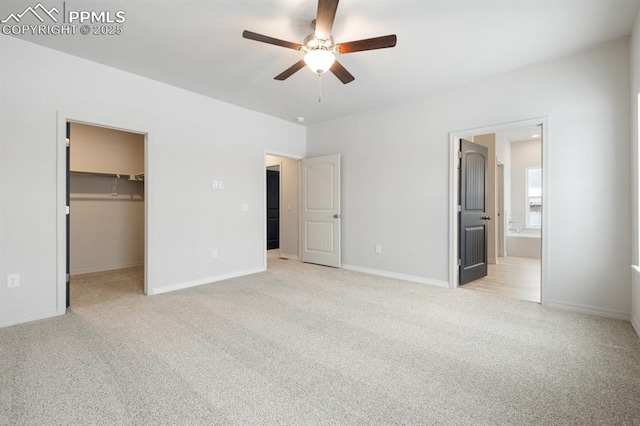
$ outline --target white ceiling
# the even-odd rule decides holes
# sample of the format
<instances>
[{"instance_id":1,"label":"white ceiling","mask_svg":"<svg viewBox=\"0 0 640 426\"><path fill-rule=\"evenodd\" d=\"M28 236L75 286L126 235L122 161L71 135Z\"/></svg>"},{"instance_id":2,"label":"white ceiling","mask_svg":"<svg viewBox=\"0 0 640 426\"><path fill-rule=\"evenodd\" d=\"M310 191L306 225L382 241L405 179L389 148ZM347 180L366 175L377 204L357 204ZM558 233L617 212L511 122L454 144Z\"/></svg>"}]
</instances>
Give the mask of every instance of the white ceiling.
<instances>
[{"instance_id":1,"label":"white ceiling","mask_svg":"<svg viewBox=\"0 0 640 426\"><path fill-rule=\"evenodd\" d=\"M127 13L122 35L116 36L29 36L24 38L36 43L293 122L301 115L307 125L452 87L572 53L629 36L640 5L639 0L341 0L332 32L336 43L396 33L399 39L396 48L342 55L338 59L357 79L345 86L329 73L323 77L323 103L317 103L318 77L305 68L282 83L272 78L300 59L301 52L242 39L243 29L298 43L310 32L309 24L316 14L317 0L207 0L168 1L134 0L86 1L66 0L66 10L123 10ZM35 5L37 0L1 0L0 19ZM41 0L44 5L61 7L62 0Z\"/></svg>"}]
</instances>

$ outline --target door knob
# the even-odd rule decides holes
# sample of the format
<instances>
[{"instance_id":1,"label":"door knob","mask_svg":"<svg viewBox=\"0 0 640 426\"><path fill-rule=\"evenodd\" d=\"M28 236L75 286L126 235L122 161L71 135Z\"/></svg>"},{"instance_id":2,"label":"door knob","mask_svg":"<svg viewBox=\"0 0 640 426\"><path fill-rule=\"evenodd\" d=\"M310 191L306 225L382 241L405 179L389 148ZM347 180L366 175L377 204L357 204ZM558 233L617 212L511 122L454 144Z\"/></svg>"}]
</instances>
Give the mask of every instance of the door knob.
<instances>
[{"instance_id":1,"label":"door knob","mask_svg":"<svg viewBox=\"0 0 640 426\"><path fill-rule=\"evenodd\" d=\"M481 219L485 220L491 220L491 217L487 216L486 216Z\"/></svg>"},{"instance_id":2,"label":"door knob","mask_svg":"<svg viewBox=\"0 0 640 426\"><path fill-rule=\"evenodd\" d=\"M338 214L334 214L333 217L337 219L338 218L340 218L340 215Z\"/></svg>"}]
</instances>

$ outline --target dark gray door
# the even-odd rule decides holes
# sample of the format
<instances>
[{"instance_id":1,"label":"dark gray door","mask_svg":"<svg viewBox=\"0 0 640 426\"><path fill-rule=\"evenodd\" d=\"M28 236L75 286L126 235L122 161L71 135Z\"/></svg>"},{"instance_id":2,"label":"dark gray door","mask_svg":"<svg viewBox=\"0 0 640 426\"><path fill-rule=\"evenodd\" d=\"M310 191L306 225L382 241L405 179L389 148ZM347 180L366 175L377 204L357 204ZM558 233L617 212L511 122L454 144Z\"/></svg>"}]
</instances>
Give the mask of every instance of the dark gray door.
<instances>
[{"instance_id":1,"label":"dark gray door","mask_svg":"<svg viewBox=\"0 0 640 426\"><path fill-rule=\"evenodd\" d=\"M459 201L459 284L465 284L487 275L487 220L491 220L487 215L487 166L488 148L468 141L461 140L460 149L461 156L460 160L459 183L460 181Z\"/></svg>"},{"instance_id":2,"label":"dark gray door","mask_svg":"<svg viewBox=\"0 0 640 426\"><path fill-rule=\"evenodd\" d=\"M267 170L267 175L266 179L267 183L267 250L279 248L279 218L280 214L279 209L279 202L280 190L279 179L279 171Z\"/></svg>"}]
</instances>

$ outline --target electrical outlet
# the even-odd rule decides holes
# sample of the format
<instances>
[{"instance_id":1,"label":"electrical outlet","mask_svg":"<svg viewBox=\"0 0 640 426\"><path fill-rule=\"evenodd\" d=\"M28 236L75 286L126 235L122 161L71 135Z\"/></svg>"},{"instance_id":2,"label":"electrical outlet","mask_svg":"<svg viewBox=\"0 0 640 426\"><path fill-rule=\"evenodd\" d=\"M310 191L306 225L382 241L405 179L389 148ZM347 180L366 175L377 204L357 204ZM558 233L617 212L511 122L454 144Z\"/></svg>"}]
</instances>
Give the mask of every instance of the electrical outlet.
<instances>
[{"instance_id":1,"label":"electrical outlet","mask_svg":"<svg viewBox=\"0 0 640 426\"><path fill-rule=\"evenodd\" d=\"M375 253L377 254L381 254L382 252L382 246L380 245L376 245L375 248Z\"/></svg>"},{"instance_id":2,"label":"electrical outlet","mask_svg":"<svg viewBox=\"0 0 640 426\"><path fill-rule=\"evenodd\" d=\"M218 251L219 250L215 249L213 250L212 251L212 258L217 259L218 257Z\"/></svg>"},{"instance_id":3,"label":"electrical outlet","mask_svg":"<svg viewBox=\"0 0 640 426\"><path fill-rule=\"evenodd\" d=\"M216 190L217 189L219 188L219 182L217 180L213 180L212 183L212 189Z\"/></svg>"},{"instance_id":4,"label":"electrical outlet","mask_svg":"<svg viewBox=\"0 0 640 426\"><path fill-rule=\"evenodd\" d=\"M19 274L11 274L7 275L7 288L12 288L21 286L20 285L20 279Z\"/></svg>"},{"instance_id":5,"label":"electrical outlet","mask_svg":"<svg viewBox=\"0 0 640 426\"><path fill-rule=\"evenodd\" d=\"M224 189L224 181L219 181L218 184L218 189Z\"/></svg>"},{"instance_id":6,"label":"electrical outlet","mask_svg":"<svg viewBox=\"0 0 640 426\"><path fill-rule=\"evenodd\" d=\"M241 205L241 211L244 212L248 212L249 210L249 204L244 203L244 204Z\"/></svg>"}]
</instances>

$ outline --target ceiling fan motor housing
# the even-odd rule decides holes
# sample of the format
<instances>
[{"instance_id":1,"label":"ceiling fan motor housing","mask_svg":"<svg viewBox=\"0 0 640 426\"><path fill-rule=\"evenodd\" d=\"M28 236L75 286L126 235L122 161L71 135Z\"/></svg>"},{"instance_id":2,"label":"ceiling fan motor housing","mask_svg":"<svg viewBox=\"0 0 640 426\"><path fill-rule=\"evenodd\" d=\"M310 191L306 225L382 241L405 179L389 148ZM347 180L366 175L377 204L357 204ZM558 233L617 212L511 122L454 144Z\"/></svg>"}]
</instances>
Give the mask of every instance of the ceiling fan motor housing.
<instances>
[{"instance_id":1,"label":"ceiling fan motor housing","mask_svg":"<svg viewBox=\"0 0 640 426\"><path fill-rule=\"evenodd\" d=\"M285 80L298 71L308 65L310 69L320 75L329 70L344 84L352 82L355 78L351 73L334 58L336 53L343 54L395 47L397 38L395 34L336 44L331 34L339 0L318 0L318 5L316 17L311 24L312 33L306 36L302 44L295 43L244 30L242 35L245 38L264 43L304 52L306 56L278 75L273 79L281 81Z\"/></svg>"},{"instance_id":2,"label":"ceiling fan motor housing","mask_svg":"<svg viewBox=\"0 0 640 426\"><path fill-rule=\"evenodd\" d=\"M303 51L319 50L317 49L323 50L334 51L335 45L333 36L330 36L328 40L324 40L317 38L313 32L304 38L303 43Z\"/></svg>"}]
</instances>

